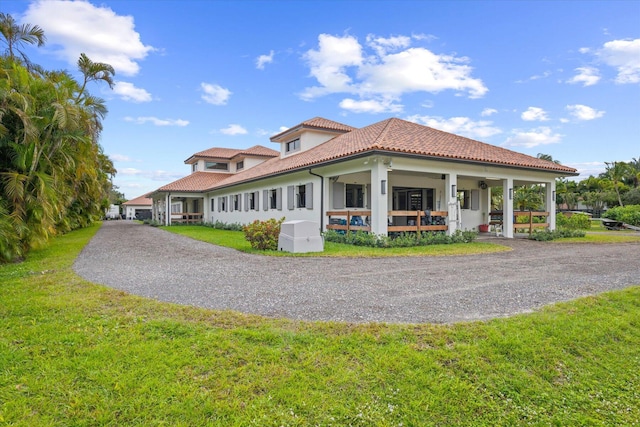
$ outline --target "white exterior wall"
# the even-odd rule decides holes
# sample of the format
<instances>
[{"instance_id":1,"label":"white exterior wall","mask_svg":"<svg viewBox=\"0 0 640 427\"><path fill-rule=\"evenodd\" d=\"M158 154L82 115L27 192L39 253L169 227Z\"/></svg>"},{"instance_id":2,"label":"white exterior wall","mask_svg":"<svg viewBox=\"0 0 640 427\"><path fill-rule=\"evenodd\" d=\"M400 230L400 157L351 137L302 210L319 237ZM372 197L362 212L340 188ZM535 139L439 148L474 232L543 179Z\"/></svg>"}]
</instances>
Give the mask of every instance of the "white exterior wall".
<instances>
[{"instance_id":1,"label":"white exterior wall","mask_svg":"<svg viewBox=\"0 0 640 427\"><path fill-rule=\"evenodd\" d=\"M208 211L205 221L210 222L238 223L247 224L256 220L267 220L272 218L279 219L283 217L287 220L304 220L313 221L320 224L321 187L320 178L312 175L306 171L281 177L266 179L256 183L235 186L228 189L223 189L205 194L205 198ZM288 187L304 185L312 182L312 208L288 208L289 200ZM269 190L281 188L281 210L271 208L264 210L264 190ZM245 193L258 192L258 203L255 210L246 210L245 206L246 202ZM239 211L232 210L233 196L240 194L241 205ZM227 211L219 211L219 197L227 197ZM211 199L214 199L214 208L211 212Z\"/></svg>"}]
</instances>

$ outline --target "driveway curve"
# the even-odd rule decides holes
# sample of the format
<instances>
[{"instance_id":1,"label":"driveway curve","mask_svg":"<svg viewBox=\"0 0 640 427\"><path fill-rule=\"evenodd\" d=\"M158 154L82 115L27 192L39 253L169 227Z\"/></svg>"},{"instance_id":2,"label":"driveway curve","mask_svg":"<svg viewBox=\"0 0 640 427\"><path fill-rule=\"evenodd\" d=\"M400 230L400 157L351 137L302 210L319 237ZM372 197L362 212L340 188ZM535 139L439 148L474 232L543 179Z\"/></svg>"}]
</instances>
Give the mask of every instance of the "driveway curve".
<instances>
[{"instance_id":1,"label":"driveway curve","mask_svg":"<svg viewBox=\"0 0 640 427\"><path fill-rule=\"evenodd\" d=\"M548 304L640 284L640 243L590 245L580 244L553 244L517 239L501 239L495 241L512 247L513 251L490 254L438 257L359 258L295 258L252 255L213 245L129 221L106 221L74 262L74 270L85 279L134 294L168 302L214 309L227 309L266 316L315 321L411 323L447 323L495 318L531 311Z\"/></svg>"}]
</instances>

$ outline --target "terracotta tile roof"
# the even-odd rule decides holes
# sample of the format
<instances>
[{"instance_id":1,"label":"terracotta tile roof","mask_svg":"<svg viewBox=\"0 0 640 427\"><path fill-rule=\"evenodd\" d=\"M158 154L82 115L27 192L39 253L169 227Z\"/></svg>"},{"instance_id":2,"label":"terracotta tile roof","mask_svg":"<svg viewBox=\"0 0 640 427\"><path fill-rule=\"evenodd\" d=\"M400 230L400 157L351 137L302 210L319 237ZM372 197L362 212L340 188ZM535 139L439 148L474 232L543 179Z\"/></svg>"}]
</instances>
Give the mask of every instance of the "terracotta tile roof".
<instances>
[{"instance_id":1,"label":"terracotta tile roof","mask_svg":"<svg viewBox=\"0 0 640 427\"><path fill-rule=\"evenodd\" d=\"M248 156L274 157L280 156L280 152L260 145L259 145L254 146L243 150L237 155Z\"/></svg>"},{"instance_id":2,"label":"terracotta tile roof","mask_svg":"<svg viewBox=\"0 0 640 427\"><path fill-rule=\"evenodd\" d=\"M232 176L231 174L208 172L194 172L185 177L161 187L155 191L158 192L200 192L216 186L220 182Z\"/></svg>"},{"instance_id":3,"label":"terracotta tile roof","mask_svg":"<svg viewBox=\"0 0 640 427\"><path fill-rule=\"evenodd\" d=\"M123 203L123 205L128 205L147 206L151 206L152 204L152 199L148 197L147 196L151 193L148 193Z\"/></svg>"},{"instance_id":4,"label":"terracotta tile roof","mask_svg":"<svg viewBox=\"0 0 640 427\"><path fill-rule=\"evenodd\" d=\"M275 135L270 138L271 141L276 141L282 136L288 133L292 133L300 129L305 128L312 128L320 130L325 130L343 132L349 132L357 128L337 122L319 117L312 118L314 119L307 120L280 133Z\"/></svg>"},{"instance_id":5,"label":"terracotta tile roof","mask_svg":"<svg viewBox=\"0 0 640 427\"><path fill-rule=\"evenodd\" d=\"M247 149L236 149L217 147L213 147L194 154L184 161L186 163L195 158L217 158L230 160L236 157L254 156L261 157L274 157L280 155L279 151L274 150L260 145L256 145Z\"/></svg>"},{"instance_id":6,"label":"terracotta tile roof","mask_svg":"<svg viewBox=\"0 0 640 427\"><path fill-rule=\"evenodd\" d=\"M220 182L210 188L229 185L315 165L361 153L379 151L391 153L402 153L431 158L454 159L462 161L489 163L498 165L554 171L564 174L575 174L575 169L506 149L396 118L391 118L338 136L314 148L283 158L273 158L247 170L229 177L225 182Z\"/></svg>"}]
</instances>

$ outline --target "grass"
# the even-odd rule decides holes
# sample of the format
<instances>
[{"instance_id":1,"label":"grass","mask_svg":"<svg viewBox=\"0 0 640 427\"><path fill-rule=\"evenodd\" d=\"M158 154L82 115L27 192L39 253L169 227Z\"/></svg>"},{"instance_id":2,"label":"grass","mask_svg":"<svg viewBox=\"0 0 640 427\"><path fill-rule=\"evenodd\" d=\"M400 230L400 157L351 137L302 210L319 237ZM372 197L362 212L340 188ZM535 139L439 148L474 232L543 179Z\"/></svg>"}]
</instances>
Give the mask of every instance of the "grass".
<instances>
[{"instance_id":1,"label":"grass","mask_svg":"<svg viewBox=\"0 0 640 427\"><path fill-rule=\"evenodd\" d=\"M512 249L502 245L486 242L478 242L442 245L436 245L407 248L376 248L356 246L331 242L324 242L324 252L318 253L293 253L278 251L261 251L252 249L249 242L245 240L243 232L237 231L220 230L198 225L191 226L183 226L159 227L167 231L189 237L198 240L235 249L244 252L272 256L333 257L381 257L404 256L440 256L465 255L506 251Z\"/></svg>"},{"instance_id":2,"label":"grass","mask_svg":"<svg viewBox=\"0 0 640 427\"><path fill-rule=\"evenodd\" d=\"M86 282L73 273L71 266L78 253L98 228L94 227L58 237L49 248L33 252L24 263L0 266L0 426L193 426L399 426L474 425L479 426L548 425L639 425L640 413L640 286L548 307L535 313L490 321L449 325L401 325L300 322L179 306L141 298Z\"/></svg>"},{"instance_id":3,"label":"grass","mask_svg":"<svg viewBox=\"0 0 640 427\"><path fill-rule=\"evenodd\" d=\"M556 243L585 243L598 244L617 243L640 242L640 233L632 230L610 230L603 226L601 221L597 220L591 220L591 227L587 232L586 236L581 238L567 238L554 241Z\"/></svg>"}]
</instances>

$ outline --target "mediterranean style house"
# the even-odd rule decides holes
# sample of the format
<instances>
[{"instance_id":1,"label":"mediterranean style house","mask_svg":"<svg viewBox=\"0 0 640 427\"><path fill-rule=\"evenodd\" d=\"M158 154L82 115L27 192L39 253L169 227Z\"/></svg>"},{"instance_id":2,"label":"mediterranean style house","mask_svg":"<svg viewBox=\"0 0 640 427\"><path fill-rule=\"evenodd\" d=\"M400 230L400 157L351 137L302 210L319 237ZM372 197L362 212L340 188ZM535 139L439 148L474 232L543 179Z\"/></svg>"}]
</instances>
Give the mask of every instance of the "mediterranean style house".
<instances>
[{"instance_id":1,"label":"mediterranean style house","mask_svg":"<svg viewBox=\"0 0 640 427\"><path fill-rule=\"evenodd\" d=\"M316 116L270 138L280 149L274 150L259 145L246 149L212 148L194 154L184 161L191 166L191 174L151 192L153 219L165 225L187 222L249 223L257 219L309 220L316 222L321 230L363 230L379 234L409 231L441 230L451 234L458 230L477 230L481 225L500 223L504 237L513 237L519 225L515 218L525 213L514 212L514 187L539 183L545 190L545 212L533 213L547 218L544 226L555 229L555 181L558 177L576 175L576 169L396 118L390 118L359 129ZM502 187L503 205L501 212L491 212L491 190Z\"/></svg>"}]
</instances>

